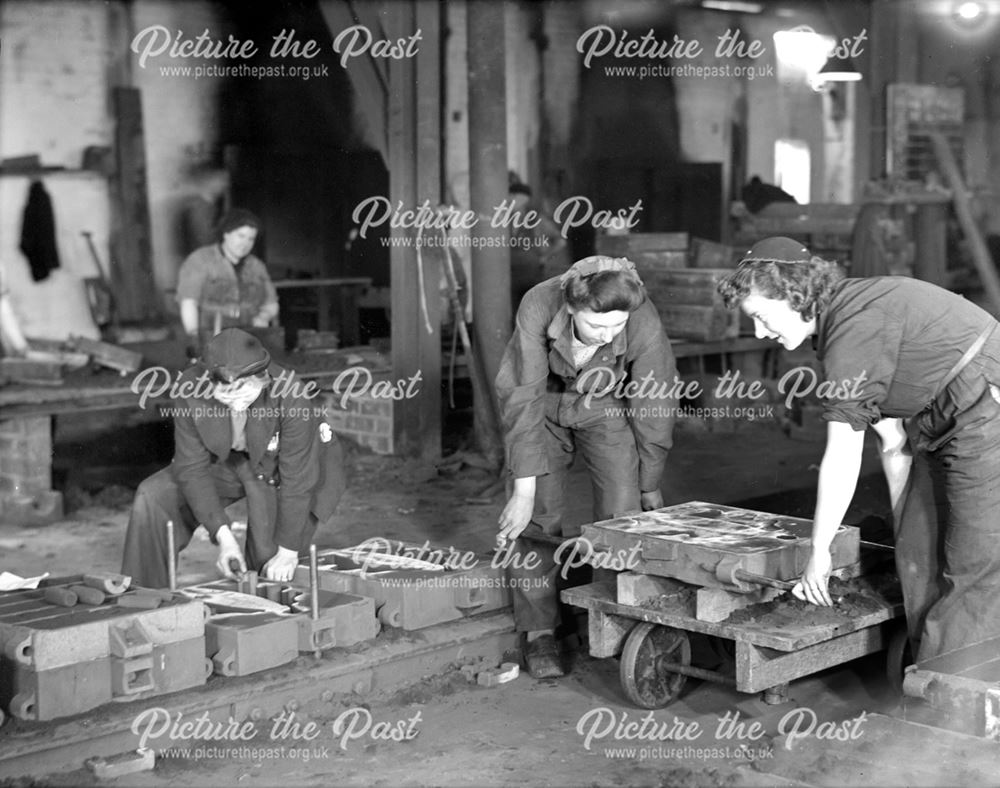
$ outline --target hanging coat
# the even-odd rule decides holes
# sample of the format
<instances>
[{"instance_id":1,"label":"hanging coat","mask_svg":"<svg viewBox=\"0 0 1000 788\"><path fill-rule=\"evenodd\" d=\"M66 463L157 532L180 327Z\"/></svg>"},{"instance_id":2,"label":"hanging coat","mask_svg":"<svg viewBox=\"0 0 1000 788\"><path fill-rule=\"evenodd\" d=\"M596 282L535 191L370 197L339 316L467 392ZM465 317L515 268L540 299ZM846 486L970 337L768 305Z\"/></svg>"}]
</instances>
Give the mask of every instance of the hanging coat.
<instances>
[{"instance_id":1,"label":"hanging coat","mask_svg":"<svg viewBox=\"0 0 1000 788\"><path fill-rule=\"evenodd\" d=\"M31 185L23 214L20 249L27 259L30 267L33 280L37 282L46 279L51 271L60 265L56 240L54 214L50 197L41 181L36 180Z\"/></svg>"}]
</instances>

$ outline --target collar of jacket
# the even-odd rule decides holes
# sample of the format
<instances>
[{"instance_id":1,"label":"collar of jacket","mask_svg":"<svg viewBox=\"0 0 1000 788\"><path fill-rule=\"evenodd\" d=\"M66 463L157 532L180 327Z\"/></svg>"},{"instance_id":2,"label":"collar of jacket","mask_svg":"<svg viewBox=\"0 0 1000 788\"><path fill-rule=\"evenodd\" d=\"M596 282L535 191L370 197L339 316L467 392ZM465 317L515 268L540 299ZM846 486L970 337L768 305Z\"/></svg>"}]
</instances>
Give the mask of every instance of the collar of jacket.
<instances>
[{"instance_id":1,"label":"collar of jacket","mask_svg":"<svg viewBox=\"0 0 1000 788\"><path fill-rule=\"evenodd\" d=\"M284 368L272 362L267 369L272 379L251 406L245 429L247 449L251 462L256 463L263 457L276 429L281 400L272 396L273 381L280 376ZM185 399L185 405L193 409L195 427L206 448L221 459L227 458L232 448L232 422L228 408L210 395ZM187 371L182 378L190 374L196 379L206 370L200 362Z\"/></svg>"},{"instance_id":2,"label":"collar of jacket","mask_svg":"<svg viewBox=\"0 0 1000 788\"><path fill-rule=\"evenodd\" d=\"M568 363L575 366L572 347L573 333L572 317L565 303L563 303L555 314L547 329L547 335L553 341L553 346ZM616 357L623 355L627 349L627 326L615 336L610 345Z\"/></svg>"}]
</instances>

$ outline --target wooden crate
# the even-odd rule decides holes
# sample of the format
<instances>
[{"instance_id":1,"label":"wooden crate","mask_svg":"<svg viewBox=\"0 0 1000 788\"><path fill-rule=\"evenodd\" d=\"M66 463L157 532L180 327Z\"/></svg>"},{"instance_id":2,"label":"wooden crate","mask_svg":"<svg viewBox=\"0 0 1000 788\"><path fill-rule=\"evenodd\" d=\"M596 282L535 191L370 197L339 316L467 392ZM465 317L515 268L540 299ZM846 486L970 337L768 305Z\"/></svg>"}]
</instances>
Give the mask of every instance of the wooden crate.
<instances>
[{"instance_id":1,"label":"wooden crate","mask_svg":"<svg viewBox=\"0 0 1000 788\"><path fill-rule=\"evenodd\" d=\"M685 339L706 342L712 342L739 336L739 312L728 310L719 305L705 306L664 303L664 299L650 296L659 313L664 329L669 339Z\"/></svg>"},{"instance_id":2,"label":"wooden crate","mask_svg":"<svg viewBox=\"0 0 1000 788\"><path fill-rule=\"evenodd\" d=\"M689 255L690 265L695 268L718 269L731 269L737 265L744 249L699 238L692 238Z\"/></svg>"},{"instance_id":3,"label":"wooden crate","mask_svg":"<svg viewBox=\"0 0 1000 788\"><path fill-rule=\"evenodd\" d=\"M716 289L719 281L732 272L731 269L688 268L657 271L645 284L649 293L655 287L657 299L665 305L721 306L723 302Z\"/></svg>"},{"instance_id":4,"label":"wooden crate","mask_svg":"<svg viewBox=\"0 0 1000 788\"><path fill-rule=\"evenodd\" d=\"M640 233L615 236L606 235L597 237L596 250L598 254L614 257L625 257L635 262L641 277L653 271L664 269L685 268L688 264L688 252L689 238L688 233Z\"/></svg>"}]
</instances>

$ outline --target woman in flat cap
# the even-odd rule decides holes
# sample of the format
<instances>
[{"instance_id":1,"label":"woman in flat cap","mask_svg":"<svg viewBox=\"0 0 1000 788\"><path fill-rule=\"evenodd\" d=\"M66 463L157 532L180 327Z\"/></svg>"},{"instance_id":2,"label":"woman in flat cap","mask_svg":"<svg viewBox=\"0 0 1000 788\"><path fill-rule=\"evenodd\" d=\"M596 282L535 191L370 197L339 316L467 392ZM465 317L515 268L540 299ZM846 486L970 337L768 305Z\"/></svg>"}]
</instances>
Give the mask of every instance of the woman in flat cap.
<instances>
[{"instance_id":1,"label":"woman in flat cap","mask_svg":"<svg viewBox=\"0 0 1000 788\"><path fill-rule=\"evenodd\" d=\"M183 371L177 390L183 394L173 401L175 448L172 463L140 483L132 508L125 539L122 573L131 577L137 585L160 588L168 586L168 554L167 521L173 521L177 553L185 547L200 524L219 547L217 562L218 573L233 578L236 571L256 570L267 580L290 581L302 552L307 550L317 526L332 517L345 486L341 447L316 402L309 398L294 373L274 363L258 339L239 328L227 328L208 341L201 360ZM227 506L245 497L247 509L247 531L245 551L236 540Z\"/></svg>"},{"instance_id":2,"label":"woman in flat cap","mask_svg":"<svg viewBox=\"0 0 1000 788\"><path fill-rule=\"evenodd\" d=\"M525 635L525 662L535 678L564 675L554 634L559 621L557 571L553 548L526 538L533 533L562 537L564 487L577 450L583 455L592 479L594 519L601 520L629 511L662 507L660 482L671 440L676 399L657 395L659 385L672 386L676 373L673 355L656 311L647 298L632 261L596 256L577 261L567 272L536 285L522 299L496 381L513 492L499 519L498 545L511 549L510 571L516 628ZM627 384L647 380L646 392L622 396ZM523 556L535 556L539 562L521 560Z\"/></svg>"},{"instance_id":3,"label":"woman in flat cap","mask_svg":"<svg viewBox=\"0 0 1000 788\"><path fill-rule=\"evenodd\" d=\"M827 583L831 566L830 543L852 499L859 474L866 428L877 432L894 514L896 557L913 651L918 663L1000 634L1000 417L1000 332L993 317L961 296L927 282L904 277L845 278L836 264L812 256L802 244L787 238L769 238L753 246L735 271L719 284L719 292L730 307L738 306L754 321L757 337L774 339L790 351L812 338L831 395L823 399L828 441L820 467L811 556L794 593L818 605L832 604Z\"/></svg>"},{"instance_id":4,"label":"woman in flat cap","mask_svg":"<svg viewBox=\"0 0 1000 788\"><path fill-rule=\"evenodd\" d=\"M189 356L195 357L207 339L226 327L265 328L279 315L277 294L264 263L252 253L260 228L260 220L249 211L235 207L224 216L217 229L217 241L190 254L181 265L176 293L183 328L188 338Z\"/></svg>"}]
</instances>

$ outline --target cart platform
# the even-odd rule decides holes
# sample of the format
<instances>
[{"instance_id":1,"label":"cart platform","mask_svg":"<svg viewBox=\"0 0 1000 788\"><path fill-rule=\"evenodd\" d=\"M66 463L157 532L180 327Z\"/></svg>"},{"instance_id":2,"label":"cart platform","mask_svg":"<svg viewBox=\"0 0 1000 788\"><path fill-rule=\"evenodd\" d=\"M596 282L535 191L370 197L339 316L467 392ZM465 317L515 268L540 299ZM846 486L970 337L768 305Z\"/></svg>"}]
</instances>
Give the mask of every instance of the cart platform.
<instances>
[{"instance_id":1,"label":"cart platform","mask_svg":"<svg viewBox=\"0 0 1000 788\"><path fill-rule=\"evenodd\" d=\"M686 676L724 683L746 693L770 691L779 697L789 681L888 648L904 610L892 577L860 577L848 582L836 581L840 602L832 608L817 607L787 595L738 610L719 622L696 618L696 587L675 581L675 590L638 605L619 603L615 582L600 582L564 590L561 595L563 602L588 610L590 654L601 659L621 654L621 683L628 698L643 708L663 708L678 694ZM732 646L732 671L703 670L690 665L689 632L710 636Z\"/></svg>"}]
</instances>

